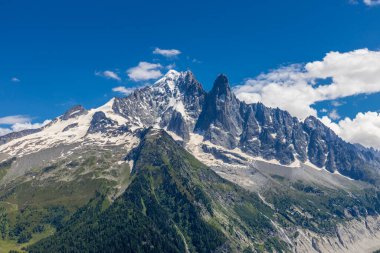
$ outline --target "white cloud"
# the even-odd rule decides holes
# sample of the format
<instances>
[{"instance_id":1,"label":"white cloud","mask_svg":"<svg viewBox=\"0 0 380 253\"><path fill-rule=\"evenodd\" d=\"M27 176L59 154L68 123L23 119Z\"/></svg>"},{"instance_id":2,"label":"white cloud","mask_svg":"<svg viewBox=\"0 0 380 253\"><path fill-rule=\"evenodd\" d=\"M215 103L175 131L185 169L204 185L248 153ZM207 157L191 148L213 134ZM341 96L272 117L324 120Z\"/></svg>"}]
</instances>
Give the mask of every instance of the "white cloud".
<instances>
[{"instance_id":1,"label":"white cloud","mask_svg":"<svg viewBox=\"0 0 380 253\"><path fill-rule=\"evenodd\" d=\"M332 100L331 105L335 107L339 107L339 106L343 105L343 103L338 101L333 101Z\"/></svg>"},{"instance_id":2,"label":"white cloud","mask_svg":"<svg viewBox=\"0 0 380 253\"><path fill-rule=\"evenodd\" d=\"M107 70L105 71L99 72L95 72L95 75L104 77L108 79L112 79L114 80L121 81L121 79L117 73L113 71Z\"/></svg>"},{"instance_id":3,"label":"white cloud","mask_svg":"<svg viewBox=\"0 0 380 253\"><path fill-rule=\"evenodd\" d=\"M176 64L174 63L167 65L165 68L170 70L176 68Z\"/></svg>"},{"instance_id":4,"label":"white cloud","mask_svg":"<svg viewBox=\"0 0 380 253\"><path fill-rule=\"evenodd\" d=\"M333 120L337 120L341 118L341 117L337 111L338 110L334 109L327 115Z\"/></svg>"},{"instance_id":5,"label":"white cloud","mask_svg":"<svg viewBox=\"0 0 380 253\"><path fill-rule=\"evenodd\" d=\"M380 5L380 0L365 0L363 1L364 3L365 4L369 6L371 6Z\"/></svg>"},{"instance_id":6,"label":"white cloud","mask_svg":"<svg viewBox=\"0 0 380 253\"><path fill-rule=\"evenodd\" d=\"M126 96L132 93L136 88L128 88L123 86L119 86L114 88L113 87L112 91L120 93Z\"/></svg>"},{"instance_id":7,"label":"white cloud","mask_svg":"<svg viewBox=\"0 0 380 253\"><path fill-rule=\"evenodd\" d=\"M24 116L17 115L15 116L11 116L0 118L0 124L7 125L11 125L10 127L2 128L0 128L0 136L13 132L16 132L28 129L35 129L40 128L46 125L52 121L50 120L45 120L44 122L40 123L32 123L30 122L30 118L28 118Z\"/></svg>"},{"instance_id":8,"label":"white cloud","mask_svg":"<svg viewBox=\"0 0 380 253\"><path fill-rule=\"evenodd\" d=\"M29 122L31 121L30 117L23 115L12 115L14 116L10 116L2 117L0 119L0 124L11 125L16 124Z\"/></svg>"},{"instance_id":9,"label":"white cloud","mask_svg":"<svg viewBox=\"0 0 380 253\"><path fill-rule=\"evenodd\" d=\"M45 120L44 122L40 123L33 123L29 122L21 123L17 123L11 126L13 132L14 130L15 132L24 130L29 129L36 129L44 126L51 122L51 120Z\"/></svg>"},{"instance_id":10,"label":"white cloud","mask_svg":"<svg viewBox=\"0 0 380 253\"><path fill-rule=\"evenodd\" d=\"M155 48L153 52L153 54L156 54L161 55L165 57L169 57L168 58L177 56L182 53L180 52L182 51L180 51L176 49L165 49Z\"/></svg>"},{"instance_id":11,"label":"white cloud","mask_svg":"<svg viewBox=\"0 0 380 253\"><path fill-rule=\"evenodd\" d=\"M2 136L12 132L12 130L8 128L0 128L0 136Z\"/></svg>"},{"instance_id":12,"label":"white cloud","mask_svg":"<svg viewBox=\"0 0 380 253\"><path fill-rule=\"evenodd\" d=\"M288 111L295 116L300 118L304 118L310 115L317 115L316 111L309 106L319 99L315 91L314 87L309 83L302 70L302 66L298 65L291 65L286 67L282 67L265 74L261 74L257 78L247 79L243 85L234 87L234 91L238 98L247 102L247 103L262 102L268 106L273 107L278 107Z\"/></svg>"},{"instance_id":13,"label":"white cloud","mask_svg":"<svg viewBox=\"0 0 380 253\"><path fill-rule=\"evenodd\" d=\"M320 101L333 100L359 94L368 94L380 92L380 52L366 49L361 49L345 53L333 52L328 53L322 61L311 62L304 65L293 65L279 68L268 73L262 74L255 78L247 79L244 84L234 88L236 95L241 99L249 103L261 101L268 106L281 108L302 119L310 115L317 116L317 111L310 106ZM322 79L326 82L331 79L331 83L320 85L316 84Z\"/></svg>"},{"instance_id":14,"label":"white cloud","mask_svg":"<svg viewBox=\"0 0 380 253\"><path fill-rule=\"evenodd\" d=\"M20 82L20 79L16 77L12 77L11 80L13 82Z\"/></svg>"},{"instance_id":15,"label":"white cloud","mask_svg":"<svg viewBox=\"0 0 380 253\"><path fill-rule=\"evenodd\" d=\"M326 116L321 119L323 123L330 127L334 131L341 137L347 141L353 143L358 143L364 146L369 147L373 147L380 150L380 113L374 112L368 112L364 113L358 113L354 119L346 118L336 123L331 122L331 120Z\"/></svg>"},{"instance_id":16,"label":"white cloud","mask_svg":"<svg viewBox=\"0 0 380 253\"><path fill-rule=\"evenodd\" d=\"M162 65L157 63L158 64L146 62L139 62L138 66L128 69L127 72L128 76L134 81L144 81L153 79L157 79L163 75L160 70L162 67Z\"/></svg>"}]
</instances>

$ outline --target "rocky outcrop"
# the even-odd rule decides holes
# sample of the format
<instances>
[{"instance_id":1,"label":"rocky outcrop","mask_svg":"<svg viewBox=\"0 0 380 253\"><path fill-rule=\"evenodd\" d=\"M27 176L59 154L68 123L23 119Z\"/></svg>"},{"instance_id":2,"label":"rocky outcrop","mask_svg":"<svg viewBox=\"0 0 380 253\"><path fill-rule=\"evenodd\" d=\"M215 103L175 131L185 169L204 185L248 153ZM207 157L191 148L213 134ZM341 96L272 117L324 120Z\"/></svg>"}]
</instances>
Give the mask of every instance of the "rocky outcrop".
<instances>
[{"instance_id":1,"label":"rocky outcrop","mask_svg":"<svg viewBox=\"0 0 380 253\"><path fill-rule=\"evenodd\" d=\"M74 106L63 114L60 118L63 120L68 120L68 119L77 117L83 115L87 113L86 109L82 106L81 105L77 105L75 106Z\"/></svg>"},{"instance_id":2,"label":"rocky outcrop","mask_svg":"<svg viewBox=\"0 0 380 253\"><path fill-rule=\"evenodd\" d=\"M107 118L104 112L99 111L94 114L90 123L90 126L87 132L87 133L91 134L99 132L99 133L103 133L107 132L108 127L109 128L113 129L111 128L118 124L116 122L109 118Z\"/></svg>"},{"instance_id":3,"label":"rocky outcrop","mask_svg":"<svg viewBox=\"0 0 380 253\"><path fill-rule=\"evenodd\" d=\"M238 144L236 137L240 135L242 131L243 120L240 113L240 108L242 103L238 100L232 92L229 86L227 77L224 75L219 75L215 81L212 89L206 96L202 111L198 119L195 130L202 133L206 139L216 144L224 146L228 148L235 148Z\"/></svg>"},{"instance_id":4,"label":"rocky outcrop","mask_svg":"<svg viewBox=\"0 0 380 253\"><path fill-rule=\"evenodd\" d=\"M313 253L317 252L330 253L371 253L380 249L380 216L369 216L366 218L361 218L361 220L352 220L338 225L334 235L326 236L303 230L298 230L298 236L293 241L294 252L308 252Z\"/></svg>"}]
</instances>

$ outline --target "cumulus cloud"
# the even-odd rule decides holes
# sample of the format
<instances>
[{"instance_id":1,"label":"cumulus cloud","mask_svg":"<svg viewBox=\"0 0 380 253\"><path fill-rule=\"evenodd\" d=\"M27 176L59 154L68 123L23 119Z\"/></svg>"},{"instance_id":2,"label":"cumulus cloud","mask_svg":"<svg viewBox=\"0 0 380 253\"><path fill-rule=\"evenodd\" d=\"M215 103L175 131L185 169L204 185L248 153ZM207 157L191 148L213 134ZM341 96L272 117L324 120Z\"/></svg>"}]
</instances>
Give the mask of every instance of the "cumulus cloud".
<instances>
[{"instance_id":1,"label":"cumulus cloud","mask_svg":"<svg viewBox=\"0 0 380 253\"><path fill-rule=\"evenodd\" d=\"M176 64L174 63L167 65L165 68L170 70L176 68Z\"/></svg>"},{"instance_id":2,"label":"cumulus cloud","mask_svg":"<svg viewBox=\"0 0 380 253\"><path fill-rule=\"evenodd\" d=\"M380 5L380 0L349 0L349 3L355 5L356 5L362 2L364 4L371 7L373 6Z\"/></svg>"},{"instance_id":3,"label":"cumulus cloud","mask_svg":"<svg viewBox=\"0 0 380 253\"><path fill-rule=\"evenodd\" d=\"M247 79L244 84L234 88L236 95L241 99L249 103L260 101L269 106L283 109L302 119L310 115L317 116L317 111L311 106L317 102L336 99L361 94L368 94L380 92L380 52L366 49L361 49L345 53L333 52L328 53L322 61L311 62L304 65L293 65L279 68L268 73L262 74L255 78Z\"/></svg>"},{"instance_id":4,"label":"cumulus cloud","mask_svg":"<svg viewBox=\"0 0 380 253\"><path fill-rule=\"evenodd\" d=\"M341 118L341 117L337 111L338 110L334 109L327 115L333 120L337 120Z\"/></svg>"},{"instance_id":5,"label":"cumulus cloud","mask_svg":"<svg viewBox=\"0 0 380 253\"><path fill-rule=\"evenodd\" d=\"M14 116L10 116L2 117L0 119L0 124L9 125L24 123L29 122L31 121L30 117L23 115L12 115Z\"/></svg>"},{"instance_id":6,"label":"cumulus cloud","mask_svg":"<svg viewBox=\"0 0 380 253\"><path fill-rule=\"evenodd\" d=\"M123 86L119 86L112 89L112 91L116 92L121 93L121 94L126 96L132 93L136 88L128 88Z\"/></svg>"},{"instance_id":7,"label":"cumulus cloud","mask_svg":"<svg viewBox=\"0 0 380 253\"><path fill-rule=\"evenodd\" d=\"M96 72L95 71L95 75L104 77L108 79L112 79L114 80L121 81L121 79L117 73L113 71L107 70L106 71Z\"/></svg>"},{"instance_id":8,"label":"cumulus cloud","mask_svg":"<svg viewBox=\"0 0 380 253\"><path fill-rule=\"evenodd\" d=\"M127 70L127 73L130 79L134 81L144 81L153 79L157 79L163 75L160 70L164 67L160 64L156 63L143 62L139 62L139 64L135 67L133 67Z\"/></svg>"},{"instance_id":9,"label":"cumulus cloud","mask_svg":"<svg viewBox=\"0 0 380 253\"><path fill-rule=\"evenodd\" d=\"M20 82L20 79L16 77L12 77L11 80L13 82Z\"/></svg>"},{"instance_id":10,"label":"cumulus cloud","mask_svg":"<svg viewBox=\"0 0 380 253\"><path fill-rule=\"evenodd\" d=\"M262 74L255 78L247 79L243 85L234 87L234 91L238 98L248 103L261 102L271 107L280 107L280 108L288 111L299 118L304 118L310 115L316 115L316 111L309 106L318 100L313 87L304 76L304 74L300 65L290 65L292 66L282 67L268 73Z\"/></svg>"},{"instance_id":11,"label":"cumulus cloud","mask_svg":"<svg viewBox=\"0 0 380 253\"><path fill-rule=\"evenodd\" d=\"M343 105L343 103L338 101L333 101L332 100L331 105L335 107L339 107L339 106Z\"/></svg>"},{"instance_id":12,"label":"cumulus cloud","mask_svg":"<svg viewBox=\"0 0 380 253\"><path fill-rule=\"evenodd\" d=\"M168 58L177 56L182 53L180 52L182 51L180 51L176 49L165 49L155 48L153 52L153 54L161 55L165 57L169 57Z\"/></svg>"},{"instance_id":13,"label":"cumulus cloud","mask_svg":"<svg viewBox=\"0 0 380 253\"><path fill-rule=\"evenodd\" d=\"M371 6L380 5L380 0L365 0L363 1L364 3L365 4L369 6Z\"/></svg>"},{"instance_id":14,"label":"cumulus cloud","mask_svg":"<svg viewBox=\"0 0 380 253\"><path fill-rule=\"evenodd\" d=\"M44 122L40 123L33 123L29 122L21 123L17 123L13 125L12 126L12 131L20 131L28 129L35 129L40 128L46 125L52 121L50 120L45 120Z\"/></svg>"},{"instance_id":15,"label":"cumulus cloud","mask_svg":"<svg viewBox=\"0 0 380 253\"><path fill-rule=\"evenodd\" d=\"M361 49L345 53L333 52L328 53L321 61L316 61L301 65L292 65L280 68L267 73L262 74L255 78L247 79L244 84L235 87L234 90L237 96L248 103L257 102L262 102L268 106L273 107L278 107L287 111L301 119L303 119L310 115L317 116L317 112L312 106L316 103L322 101L331 101L332 106L337 107L343 104L335 100L361 94L371 94L380 92L380 52L366 49ZM374 147L380 150L380 117L379 113L373 112L358 113L354 119L346 118L334 123L341 117L335 108L328 115L321 118L322 121L344 139L352 143L359 143L367 147ZM322 109L321 112L327 113L327 109Z\"/></svg>"},{"instance_id":16,"label":"cumulus cloud","mask_svg":"<svg viewBox=\"0 0 380 253\"><path fill-rule=\"evenodd\" d=\"M372 147L380 150L380 114L376 112L368 112L364 113L358 113L354 119L351 119L347 117L337 123L332 122L329 118L325 116L321 119L324 124L328 126L334 131L341 137L347 141L353 143L358 143L366 147Z\"/></svg>"},{"instance_id":17,"label":"cumulus cloud","mask_svg":"<svg viewBox=\"0 0 380 253\"><path fill-rule=\"evenodd\" d=\"M0 136L2 136L12 132L12 130L8 128L0 128Z\"/></svg>"}]
</instances>

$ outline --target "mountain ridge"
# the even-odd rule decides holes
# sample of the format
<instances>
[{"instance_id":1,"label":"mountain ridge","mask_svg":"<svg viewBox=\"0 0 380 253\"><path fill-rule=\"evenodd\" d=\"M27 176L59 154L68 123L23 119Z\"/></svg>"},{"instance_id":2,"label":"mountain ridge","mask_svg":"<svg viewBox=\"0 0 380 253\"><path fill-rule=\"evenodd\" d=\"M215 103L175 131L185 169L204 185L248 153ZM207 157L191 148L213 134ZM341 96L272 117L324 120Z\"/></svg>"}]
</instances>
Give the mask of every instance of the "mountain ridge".
<instances>
[{"instance_id":1,"label":"mountain ridge","mask_svg":"<svg viewBox=\"0 0 380 253\"><path fill-rule=\"evenodd\" d=\"M267 160L277 160L280 164L288 166L297 162L307 163L333 173L338 173L353 179L364 180L373 183L377 181L380 165L380 157L372 150L358 147L342 140L330 129L314 117L310 116L302 122L285 111L275 108L270 108L260 103L248 104L237 99L230 88L227 77L222 74L217 77L210 92L206 92L190 71L182 72L170 70L167 74L151 86L136 90L129 96L122 98L114 98L103 106L89 111L80 106L75 106L46 126L39 129L10 134L0 137L0 154L12 149L8 156L18 155L15 151L21 143L28 146L34 146L46 142L46 146L41 145L41 149L56 145L89 140L90 141L115 143L118 136L123 136L128 139L142 129L150 126L167 130L186 145L194 134L203 135L203 141L208 141L221 148L214 149L212 155L220 156L221 150L225 148L229 150L239 149L252 158L261 157ZM59 124L65 125L62 129L54 132L55 136L52 140L46 141L46 136L51 135L48 130ZM95 126L100 119L96 120L100 115L102 119L102 125ZM28 136L34 136L39 134L41 138L32 138L28 141ZM203 151L209 151L210 147L205 146ZM9 145L13 140L15 145ZM44 131L48 132L42 137Z\"/></svg>"}]
</instances>

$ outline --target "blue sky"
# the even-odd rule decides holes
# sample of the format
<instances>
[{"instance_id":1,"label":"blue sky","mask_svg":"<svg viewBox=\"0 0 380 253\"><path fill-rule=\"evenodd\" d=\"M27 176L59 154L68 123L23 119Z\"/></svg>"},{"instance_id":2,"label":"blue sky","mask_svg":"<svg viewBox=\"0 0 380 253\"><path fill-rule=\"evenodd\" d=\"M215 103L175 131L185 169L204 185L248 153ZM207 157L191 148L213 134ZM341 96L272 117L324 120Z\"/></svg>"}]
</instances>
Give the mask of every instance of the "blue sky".
<instances>
[{"instance_id":1,"label":"blue sky","mask_svg":"<svg viewBox=\"0 0 380 253\"><path fill-rule=\"evenodd\" d=\"M99 106L120 93L112 91L115 87L129 88L153 82L154 79L135 81L127 71L142 62L162 65L157 70L163 73L168 65L175 64L177 70L191 69L207 91L218 73L226 73L233 85L243 84L249 79L254 79L261 73L268 73L281 67L323 60L327 53L334 51L344 53L366 48L371 51L380 50L380 6L377 1L363 0L315 0L301 1L297 0L251 1L188 1L181 3L177 1L71 1L52 1L0 0L0 127L10 127L17 119L1 121L3 117L18 116L34 123L54 118L75 104L81 104L88 108ZM376 92L365 92L354 95L338 98L340 106L332 106L333 100L319 101L312 105L320 118L336 109L340 117L332 120L338 121L347 116L353 119L359 112L378 111L380 95ZM178 49L181 53L174 57L152 53L156 49ZM116 73L120 79L106 78L104 70Z\"/></svg>"}]
</instances>

